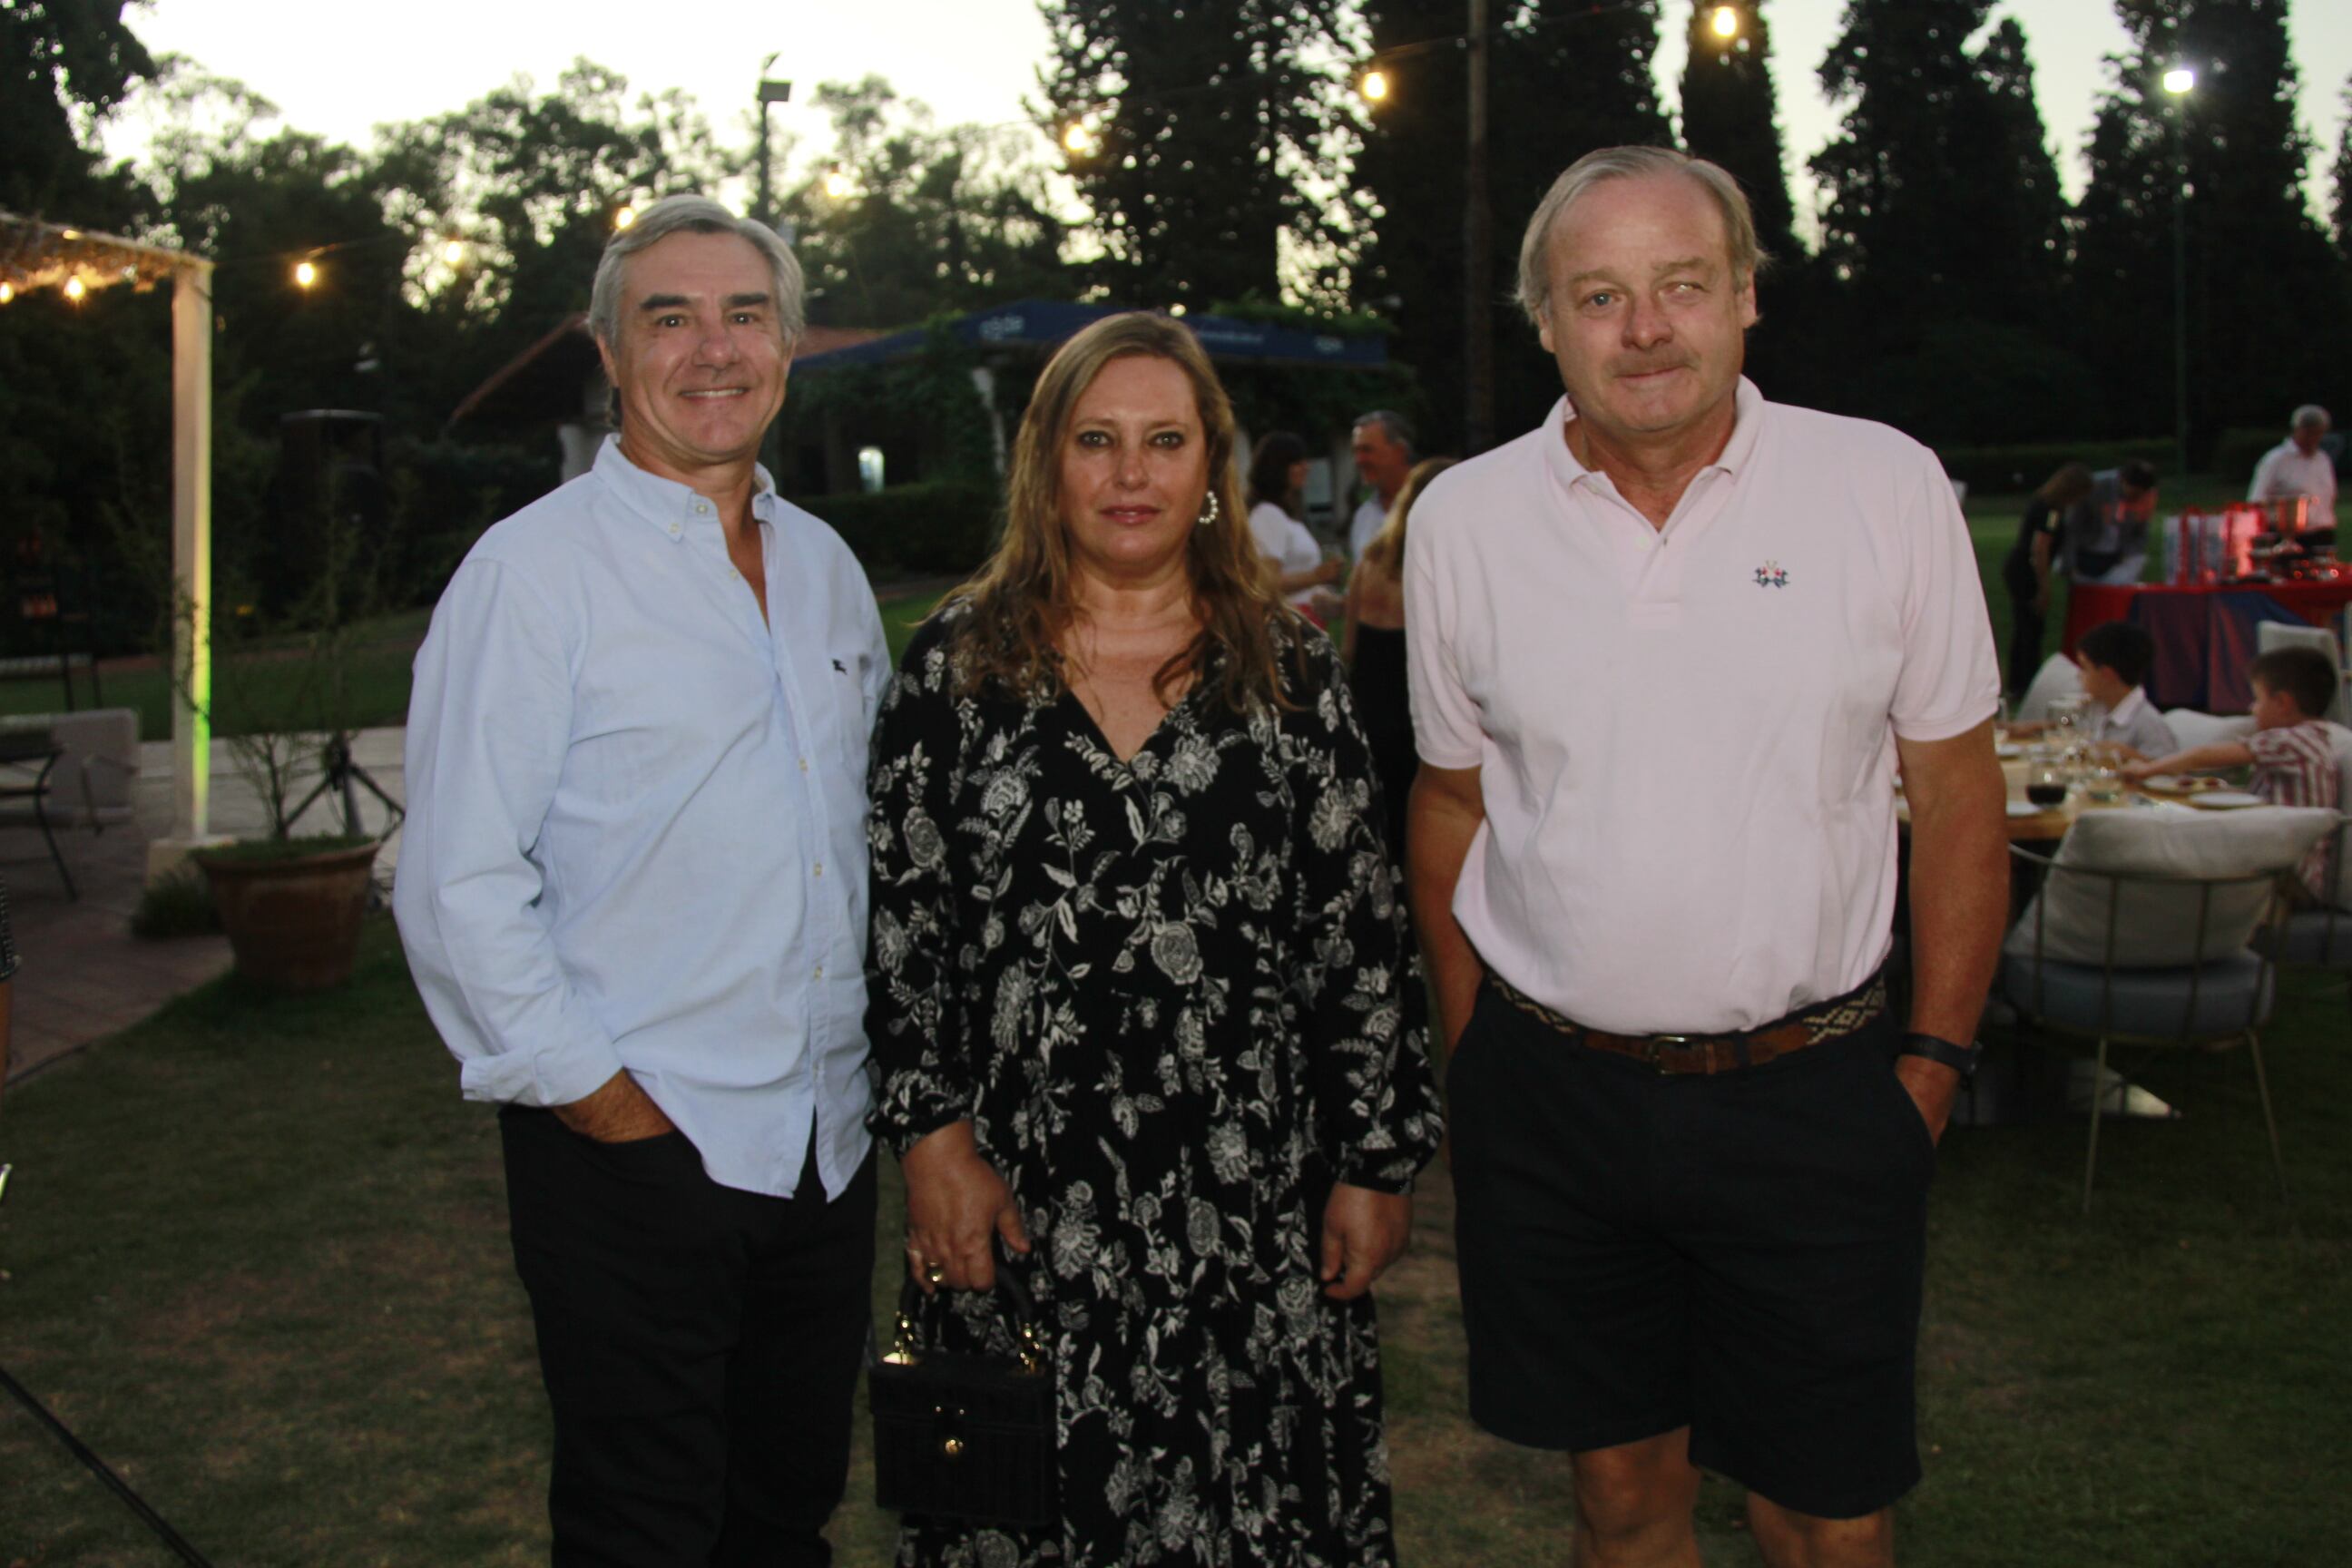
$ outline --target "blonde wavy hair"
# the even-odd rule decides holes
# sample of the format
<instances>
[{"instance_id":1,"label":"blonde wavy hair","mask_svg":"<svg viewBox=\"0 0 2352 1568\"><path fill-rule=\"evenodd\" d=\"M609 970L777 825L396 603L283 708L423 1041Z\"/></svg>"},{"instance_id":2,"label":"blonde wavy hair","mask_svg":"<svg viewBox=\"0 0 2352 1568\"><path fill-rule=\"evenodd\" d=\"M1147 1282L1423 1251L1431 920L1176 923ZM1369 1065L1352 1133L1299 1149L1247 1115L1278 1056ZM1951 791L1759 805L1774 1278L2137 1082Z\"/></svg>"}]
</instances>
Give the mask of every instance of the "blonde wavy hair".
<instances>
[{"instance_id":1,"label":"blonde wavy hair","mask_svg":"<svg viewBox=\"0 0 2352 1568\"><path fill-rule=\"evenodd\" d=\"M1410 511L1424 489L1439 474L1454 466L1460 459L1441 457L1423 459L1411 469L1390 509L1381 530L1363 550L1360 561L1373 564L1389 574L1402 574Z\"/></svg>"},{"instance_id":2,"label":"blonde wavy hair","mask_svg":"<svg viewBox=\"0 0 2352 1568\"><path fill-rule=\"evenodd\" d=\"M1059 641L1077 616L1076 575L1061 504L1060 475L1076 405L1104 367L1116 359L1141 356L1174 363L1191 384L1203 432L1209 490L1218 508L1214 521L1192 529L1185 557L1202 631L1154 674L1154 690L1163 702L1187 679L1213 682L1216 698L1235 712L1295 706L1285 698L1278 663L1286 646L1295 657L1304 649L1298 636L1284 636L1297 617L1267 584L1243 508L1234 453L1236 433L1231 405L1195 335L1179 321L1153 312L1127 312L1105 318L1082 330L1058 350L1042 374L1015 439L1007 487L1005 527L992 556L941 605L961 610L950 647L962 692L970 697L994 684L1029 700L1050 700L1066 686Z\"/></svg>"}]
</instances>

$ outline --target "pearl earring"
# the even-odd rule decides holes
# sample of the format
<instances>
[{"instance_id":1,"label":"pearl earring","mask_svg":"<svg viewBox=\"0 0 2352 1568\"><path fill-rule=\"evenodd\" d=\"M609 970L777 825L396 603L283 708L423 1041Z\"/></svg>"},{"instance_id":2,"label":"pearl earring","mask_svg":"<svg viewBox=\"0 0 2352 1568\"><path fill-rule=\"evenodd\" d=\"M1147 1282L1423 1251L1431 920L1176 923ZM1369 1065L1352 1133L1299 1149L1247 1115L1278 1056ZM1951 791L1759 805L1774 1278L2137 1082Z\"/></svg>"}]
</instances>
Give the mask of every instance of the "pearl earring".
<instances>
[{"instance_id":1,"label":"pearl earring","mask_svg":"<svg viewBox=\"0 0 2352 1568\"><path fill-rule=\"evenodd\" d=\"M1207 493L1205 508L1196 519L1196 528L1205 528L1213 526L1220 518L1220 503L1215 492L1212 490Z\"/></svg>"}]
</instances>

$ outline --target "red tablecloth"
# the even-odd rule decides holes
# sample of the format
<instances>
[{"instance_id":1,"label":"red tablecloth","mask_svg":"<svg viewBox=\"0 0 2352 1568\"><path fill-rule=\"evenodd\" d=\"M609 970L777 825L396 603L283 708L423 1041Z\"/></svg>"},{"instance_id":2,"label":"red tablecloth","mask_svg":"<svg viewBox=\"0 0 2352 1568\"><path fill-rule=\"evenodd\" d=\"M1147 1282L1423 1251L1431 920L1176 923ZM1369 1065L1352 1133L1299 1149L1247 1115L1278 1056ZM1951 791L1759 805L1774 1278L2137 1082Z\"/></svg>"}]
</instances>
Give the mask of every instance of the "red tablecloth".
<instances>
[{"instance_id":1,"label":"red tablecloth","mask_svg":"<svg viewBox=\"0 0 2352 1568\"><path fill-rule=\"evenodd\" d=\"M2155 665L2145 686L2158 708L2191 707L2212 712L2241 712L2252 706L2244 671L2257 651L2255 628L2263 619L2327 625L2352 602L2352 579L2328 583L2110 586L2078 584L2070 586L2062 647L2071 655L2080 636L2091 626L2113 620L2128 620L2147 629L2158 645Z\"/></svg>"}]
</instances>

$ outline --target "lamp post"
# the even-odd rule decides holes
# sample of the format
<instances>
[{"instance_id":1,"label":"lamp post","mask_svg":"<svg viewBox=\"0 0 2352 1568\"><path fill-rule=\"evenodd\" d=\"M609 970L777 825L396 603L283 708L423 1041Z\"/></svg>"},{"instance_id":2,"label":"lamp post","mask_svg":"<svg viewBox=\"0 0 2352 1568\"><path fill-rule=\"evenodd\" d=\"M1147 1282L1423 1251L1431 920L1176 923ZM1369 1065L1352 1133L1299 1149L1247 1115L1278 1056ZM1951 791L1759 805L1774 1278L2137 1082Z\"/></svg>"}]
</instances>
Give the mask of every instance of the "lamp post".
<instances>
[{"instance_id":1,"label":"lamp post","mask_svg":"<svg viewBox=\"0 0 2352 1568\"><path fill-rule=\"evenodd\" d=\"M2172 120L2176 152L2176 176L2173 203L2174 274L2174 352L2175 430L2178 465L2185 480L2189 463L2185 211L2188 178L2185 124L2185 98L2193 89L2197 80L2193 68L2178 64L2162 75L2162 88L2173 100Z\"/></svg>"},{"instance_id":2,"label":"lamp post","mask_svg":"<svg viewBox=\"0 0 2352 1568\"><path fill-rule=\"evenodd\" d=\"M760 222L771 227L775 224L772 195L768 111L771 104L789 102L792 87L790 80L770 80L766 73L779 57L777 53L772 53L761 61L756 96L759 108L758 138L758 216Z\"/></svg>"}]
</instances>

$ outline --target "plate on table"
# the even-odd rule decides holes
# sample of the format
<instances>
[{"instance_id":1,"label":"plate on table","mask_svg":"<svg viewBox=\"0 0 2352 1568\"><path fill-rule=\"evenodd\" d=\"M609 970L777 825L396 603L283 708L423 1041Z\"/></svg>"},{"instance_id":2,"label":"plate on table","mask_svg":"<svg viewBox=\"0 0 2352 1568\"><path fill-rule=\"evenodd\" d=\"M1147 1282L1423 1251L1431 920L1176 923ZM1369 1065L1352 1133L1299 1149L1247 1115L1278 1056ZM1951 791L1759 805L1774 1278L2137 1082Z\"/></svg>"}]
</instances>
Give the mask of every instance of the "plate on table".
<instances>
[{"instance_id":1,"label":"plate on table","mask_svg":"<svg viewBox=\"0 0 2352 1568\"><path fill-rule=\"evenodd\" d=\"M2264 804L2259 796L2241 791L2217 790L2191 796L2188 804L2205 809L2231 809L2256 806Z\"/></svg>"},{"instance_id":2,"label":"plate on table","mask_svg":"<svg viewBox=\"0 0 2352 1568\"><path fill-rule=\"evenodd\" d=\"M2006 803L2006 812L2010 817L2018 818L2040 816L2045 812L2060 809L2055 806L2044 807L2024 800L2011 800Z\"/></svg>"},{"instance_id":3,"label":"plate on table","mask_svg":"<svg viewBox=\"0 0 2352 1568\"><path fill-rule=\"evenodd\" d=\"M2002 742L1996 744L1996 756L2000 759L2011 760L2022 757L2025 753L2025 748L2021 743L2011 742Z\"/></svg>"},{"instance_id":4,"label":"plate on table","mask_svg":"<svg viewBox=\"0 0 2352 1568\"><path fill-rule=\"evenodd\" d=\"M2160 774L2150 776L2140 782L2142 788L2154 793L2184 795L2220 790L2221 786L2221 780L2206 775Z\"/></svg>"}]
</instances>

